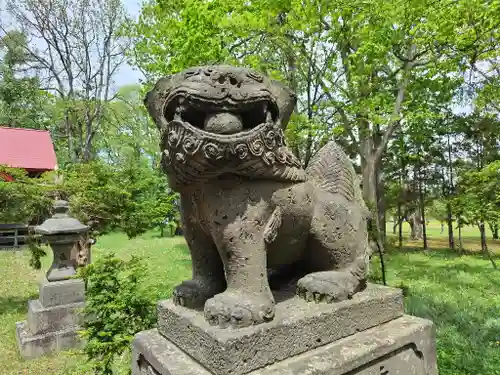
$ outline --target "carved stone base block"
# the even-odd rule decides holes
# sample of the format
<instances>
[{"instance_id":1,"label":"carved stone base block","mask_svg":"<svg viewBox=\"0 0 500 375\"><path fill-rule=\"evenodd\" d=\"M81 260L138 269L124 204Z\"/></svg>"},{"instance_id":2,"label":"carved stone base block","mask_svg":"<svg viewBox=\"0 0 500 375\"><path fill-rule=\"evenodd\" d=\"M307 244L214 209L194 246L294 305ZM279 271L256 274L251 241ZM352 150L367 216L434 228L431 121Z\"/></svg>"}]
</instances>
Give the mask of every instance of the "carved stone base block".
<instances>
[{"instance_id":1,"label":"carved stone base block","mask_svg":"<svg viewBox=\"0 0 500 375\"><path fill-rule=\"evenodd\" d=\"M251 371L248 375L404 375L437 375L434 330L432 322L422 319L406 315L399 318L341 339L331 343L267 366ZM156 329L139 333L133 342L132 375L228 375L227 371L210 371L160 334ZM237 369L237 373L244 373L253 363L247 362L248 366ZM275 349L269 347L269 352ZM319 332L310 332L314 335Z\"/></svg>"},{"instance_id":2,"label":"carved stone base block","mask_svg":"<svg viewBox=\"0 0 500 375\"><path fill-rule=\"evenodd\" d=\"M402 292L397 289L371 284L363 292L355 294L353 299L333 304L307 302L295 296L277 303L275 318L269 323L237 329L222 329L216 326L212 326L205 320L203 312L176 306L169 300L160 302L158 308L158 331L166 338L210 370L221 375L239 375L324 345L402 316L404 311ZM275 295L276 300L280 301L281 295Z\"/></svg>"},{"instance_id":3,"label":"carved stone base block","mask_svg":"<svg viewBox=\"0 0 500 375\"><path fill-rule=\"evenodd\" d=\"M330 304L309 303L299 298L276 294L276 315L273 321L260 325L237 329L223 329L207 324L201 311L196 311L173 305L170 300L160 302L158 308L158 329L139 333L134 342L133 375L253 375L322 374L329 375L338 374L389 375L393 374L418 375L437 375L432 323L422 319L403 315L403 296L399 289L370 284L365 291L357 294L351 300Z\"/></svg>"},{"instance_id":4,"label":"carved stone base block","mask_svg":"<svg viewBox=\"0 0 500 375\"><path fill-rule=\"evenodd\" d=\"M40 299L28 301L28 320L16 323L16 337L21 356L26 359L32 359L53 352L82 347L83 343L77 333L82 322L82 316L80 311L84 306L84 285L82 280L74 280L60 281L51 283L44 280L40 286Z\"/></svg>"}]
</instances>

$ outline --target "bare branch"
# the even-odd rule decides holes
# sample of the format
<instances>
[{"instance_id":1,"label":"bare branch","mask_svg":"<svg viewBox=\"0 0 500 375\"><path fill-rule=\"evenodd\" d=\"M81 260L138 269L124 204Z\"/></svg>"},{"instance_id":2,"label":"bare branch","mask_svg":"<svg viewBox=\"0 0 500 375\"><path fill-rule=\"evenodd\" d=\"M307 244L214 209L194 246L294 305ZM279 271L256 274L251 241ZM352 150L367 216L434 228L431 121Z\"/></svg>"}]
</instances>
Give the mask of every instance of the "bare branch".
<instances>
[{"instance_id":1,"label":"bare branch","mask_svg":"<svg viewBox=\"0 0 500 375\"><path fill-rule=\"evenodd\" d=\"M116 73L125 60L124 49L128 46L118 35L118 29L125 20L125 13L120 0L7 0L8 9L13 18L23 29L29 40L27 51L32 61L29 66L39 72L45 81L45 87L58 95L66 103L63 116L70 160L76 161L74 155L81 155L85 159L90 159L93 139L100 127L106 105L113 97L110 86Z\"/></svg>"},{"instance_id":2,"label":"bare branch","mask_svg":"<svg viewBox=\"0 0 500 375\"><path fill-rule=\"evenodd\" d=\"M393 132L400 123L400 115L406 89L408 85L410 76L410 72L413 67L414 61L415 61L414 56L416 47L413 45L409 47L408 58L404 64L402 80L400 82L394 105L393 112L390 119L389 123L375 152L374 156L374 160L377 161L381 158L389 140L392 136Z\"/></svg>"}]
</instances>

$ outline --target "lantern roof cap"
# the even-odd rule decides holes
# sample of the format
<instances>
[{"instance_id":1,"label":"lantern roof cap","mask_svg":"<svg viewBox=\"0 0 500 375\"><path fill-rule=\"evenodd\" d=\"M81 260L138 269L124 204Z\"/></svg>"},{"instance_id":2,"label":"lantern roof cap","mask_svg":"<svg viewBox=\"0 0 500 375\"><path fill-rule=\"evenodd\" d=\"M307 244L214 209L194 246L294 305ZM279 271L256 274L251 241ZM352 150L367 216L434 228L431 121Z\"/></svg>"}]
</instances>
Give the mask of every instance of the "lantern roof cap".
<instances>
[{"instance_id":1,"label":"lantern roof cap","mask_svg":"<svg viewBox=\"0 0 500 375\"><path fill-rule=\"evenodd\" d=\"M85 232L89 230L88 226L83 224L78 220L69 216L68 214L69 206L67 201L63 200L56 200L53 206L54 212L52 217L46 220L40 225L35 227L35 232L39 234L46 235L69 234L76 234Z\"/></svg>"}]
</instances>

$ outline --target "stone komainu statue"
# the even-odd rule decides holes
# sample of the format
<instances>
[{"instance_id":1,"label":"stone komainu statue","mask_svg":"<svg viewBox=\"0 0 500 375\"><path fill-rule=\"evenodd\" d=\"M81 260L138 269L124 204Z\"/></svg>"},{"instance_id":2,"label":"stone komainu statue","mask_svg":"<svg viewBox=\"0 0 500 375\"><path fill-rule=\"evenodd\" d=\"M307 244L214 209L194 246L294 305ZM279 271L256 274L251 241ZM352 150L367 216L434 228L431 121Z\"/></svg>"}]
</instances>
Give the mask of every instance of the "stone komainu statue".
<instances>
[{"instance_id":1,"label":"stone komainu statue","mask_svg":"<svg viewBox=\"0 0 500 375\"><path fill-rule=\"evenodd\" d=\"M362 199L356 175L350 160L333 140L320 150L305 169L286 145L283 134L297 99L287 87L252 70L227 66L208 66L194 68L160 79L146 97L145 104L161 132L162 166L167 175L170 187L180 193L183 229L191 254L193 271L192 278L175 287L173 299L176 304L191 308L204 308L205 317L211 324L225 326L246 326L272 320L275 312L275 302L269 286L268 272L295 268L304 275L297 283L297 294L308 301L321 302L342 301L365 288L370 250L368 243L367 222L369 213Z\"/></svg>"}]
</instances>

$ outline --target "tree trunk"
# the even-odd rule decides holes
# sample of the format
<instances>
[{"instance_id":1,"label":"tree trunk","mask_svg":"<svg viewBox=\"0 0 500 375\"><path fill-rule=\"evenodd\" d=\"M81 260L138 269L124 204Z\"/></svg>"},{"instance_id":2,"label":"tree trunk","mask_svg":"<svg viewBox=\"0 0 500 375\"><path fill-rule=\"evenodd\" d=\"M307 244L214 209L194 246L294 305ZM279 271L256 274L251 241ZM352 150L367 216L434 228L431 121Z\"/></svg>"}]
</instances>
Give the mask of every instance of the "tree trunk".
<instances>
[{"instance_id":1,"label":"tree trunk","mask_svg":"<svg viewBox=\"0 0 500 375\"><path fill-rule=\"evenodd\" d=\"M451 204L450 202L447 202L447 218L448 234L449 248L452 250L456 249L455 248L454 238L453 227L452 211Z\"/></svg>"},{"instance_id":2,"label":"tree trunk","mask_svg":"<svg viewBox=\"0 0 500 375\"><path fill-rule=\"evenodd\" d=\"M397 215L393 217L393 234L396 235L397 233L397 229L399 224L398 224L400 220L400 213L401 209L399 203L398 204L398 211Z\"/></svg>"},{"instance_id":3,"label":"tree trunk","mask_svg":"<svg viewBox=\"0 0 500 375\"><path fill-rule=\"evenodd\" d=\"M419 240L423 239L423 235L422 222L421 216L419 210L410 215L408 221L410 225L411 229L411 239L414 240Z\"/></svg>"},{"instance_id":4,"label":"tree trunk","mask_svg":"<svg viewBox=\"0 0 500 375\"><path fill-rule=\"evenodd\" d=\"M402 227L404 222L404 218L402 216L399 223L398 240L399 249L403 247L403 240Z\"/></svg>"},{"instance_id":5,"label":"tree trunk","mask_svg":"<svg viewBox=\"0 0 500 375\"><path fill-rule=\"evenodd\" d=\"M382 240L385 244L386 238L386 228L387 224L386 221L385 198L384 194L385 190L384 185L380 171L381 166L379 165L375 168L376 182L376 191L377 203L378 221L380 225L379 230L380 228Z\"/></svg>"},{"instance_id":6,"label":"tree trunk","mask_svg":"<svg viewBox=\"0 0 500 375\"><path fill-rule=\"evenodd\" d=\"M448 177L449 181L446 187L447 205L447 211L448 233L449 246L453 251L455 248L453 228L452 208L450 200L452 194L454 190L453 185L453 175L452 152L452 146L450 140L450 131L447 134L448 158ZM462 244L460 241L460 251L462 251ZM459 226L460 233L461 235L461 227Z\"/></svg>"},{"instance_id":7,"label":"tree trunk","mask_svg":"<svg viewBox=\"0 0 500 375\"><path fill-rule=\"evenodd\" d=\"M395 218L394 230L394 234L396 234L396 228L398 225L398 248L402 249L402 242L403 244L402 237L402 226L404 218L402 216L402 211L401 202L398 201L397 208L397 218Z\"/></svg>"},{"instance_id":8,"label":"tree trunk","mask_svg":"<svg viewBox=\"0 0 500 375\"><path fill-rule=\"evenodd\" d=\"M177 236L181 236L183 235L183 231L182 226L180 221L176 221L176 225L174 235Z\"/></svg>"},{"instance_id":9,"label":"tree trunk","mask_svg":"<svg viewBox=\"0 0 500 375\"><path fill-rule=\"evenodd\" d=\"M422 229L423 249L428 251L427 235L426 230L425 209L425 203L424 190L422 181L421 170L419 170L419 184L420 206L422 227Z\"/></svg>"},{"instance_id":10,"label":"tree trunk","mask_svg":"<svg viewBox=\"0 0 500 375\"><path fill-rule=\"evenodd\" d=\"M459 216L457 219L458 225L459 243L459 252L462 253L463 251L463 245L462 228L462 224L461 219Z\"/></svg>"},{"instance_id":11,"label":"tree trunk","mask_svg":"<svg viewBox=\"0 0 500 375\"><path fill-rule=\"evenodd\" d=\"M483 253L490 261L491 262L494 269L497 269L497 266L491 254L488 249L487 242L485 226L485 222L480 222L478 225L480 231L481 239L481 248L483 252Z\"/></svg>"},{"instance_id":12,"label":"tree trunk","mask_svg":"<svg viewBox=\"0 0 500 375\"><path fill-rule=\"evenodd\" d=\"M64 117L65 129L65 135L67 140L68 156L68 161L75 163L76 161L73 142L73 138L71 122L68 109L65 109Z\"/></svg>"},{"instance_id":13,"label":"tree trunk","mask_svg":"<svg viewBox=\"0 0 500 375\"><path fill-rule=\"evenodd\" d=\"M375 161L372 159L365 160L363 170L363 196L366 203L367 203L371 213L371 218L369 221L369 234L375 243L379 254L382 272L383 284L386 285L384 254L383 240L380 228L380 218L378 212L376 191L377 189L377 185L375 169Z\"/></svg>"}]
</instances>

